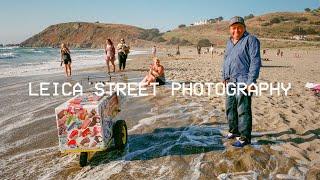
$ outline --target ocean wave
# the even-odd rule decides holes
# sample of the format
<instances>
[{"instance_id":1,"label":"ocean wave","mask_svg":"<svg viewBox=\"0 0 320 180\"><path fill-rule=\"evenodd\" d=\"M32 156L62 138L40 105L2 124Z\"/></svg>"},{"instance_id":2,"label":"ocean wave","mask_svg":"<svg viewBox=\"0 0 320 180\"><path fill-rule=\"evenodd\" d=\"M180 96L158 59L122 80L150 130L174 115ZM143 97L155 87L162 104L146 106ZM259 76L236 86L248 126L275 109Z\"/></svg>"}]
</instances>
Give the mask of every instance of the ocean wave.
<instances>
[{"instance_id":1,"label":"ocean wave","mask_svg":"<svg viewBox=\"0 0 320 180\"><path fill-rule=\"evenodd\" d=\"M46 65L50 63L46 62L37 62L35 63L27 63L19 64L15 67L26 67L33 66L33 67L37 65Z\"/></svg>"},{"instance_id":2,"label":"ocean wave","mask_svg":"<svg viewBox=\"0 0 320 180\"><path fill-rule=\"evenodd\" d=\"M64 67L60 65L60 61L54 60L52 61L27 63L27 62L19 64L0 67L0 78L3 77L17 77L33 75L51 74L56 73L64 73ZM98 59L87 60L83 59L75 59L75 62L73 59L72 68L73 70L77 70L86 67L93 67L105 65L105 62Z\"/></svg>"},{"instance_id":3,"label":"ocean wave","mask_svg":"<svg viewBox=\"0 0 320 180\"><path fill-rule=\"evenodd\" d=\"M147 54L150 52L146 51L136 50L131 50L130 54L133 55L140 55Z\"/></svg>"},{"instance_id":4,"label":"ocean wave","mask_svg":"<svg viewBox=\"0 0 320 180\"><path fill-rule=\"evenodd\" d=\"M46 53L43 51L39 50L35 50L32 52L41 53Z\"/></svg>"},{"instance_id":5,"label":"ocean wave","mask_svg":"<svg viewBox=\"0 0 320 180\"><path fill-rule=\"evenodd\" d=\"M73 54L75 55L71 55L71 59L74 60L83 60L81 59L86 60L92 60L90 59L95 60L100 59L104 59L104 55L102 54L86 55L88 54Z\"/></svg>"},{"instance_id":6,"label":"ocean wave","mask_svg":"<svg viewBox=\"0 0 320 180\"><path fill-rule=\"evenodd\" d=\"M102 49L71 49L71 52L75 52L75 53L79 52L83 53L84 52L90 52L88 53L97 52L104 52L104 50Z\"/></svg>"},{"instance_id":7,"label":"ocean wave","mask_svg":"<svg viewBox=\"0 0 320 180\"><path fill-rule=\"evenodd\" d=\"M42 53L44 53L44 51L36 49L28 49L29 52Z\"/></svg>"},{"instance_id":8,"label":"ocean wave","mask_svg":"<svg viewBox=\"0 0 320 180\"><path fill-rule=\"evenodd\" d=\"M15 49L20 47L16 46L13 46L11 47L0 47L0 50L10 50Z\"/></svg>"},{"instance_id":9,"label":"ocean wave","mask_svg":"<svg viewBox=\"0 0 320 180\"><path fill-rule=\"evenodd\" d=\"M100 53L104 55L104 53L105 53L103 49L71 49L71 53L78 54L90 53L90 54L94 53L95 54L100 54ZM150 53L148 51L140 50L132 50L134 49L130 50L130 55L146 54Z\"/></svg>"},{"instance_id":10,"label":"ocean wave","mask_svg":"<svg viewBox=\"0 0 320 180\"><path fill-rule=\"evenodd\" d=\"M9 52L11 53L1 53L0 55L0 59L9 59L16 58L17 57L15 53Z\"/></svg>"},{"instance_id":11,"label":"ocean wave","mask_svg":"<svg viewBox=\"0 0 320 180\"><path fill-rule=\"evenodd\" d=\"M37 49L31 48L33 49L17 49L16 53L17 52L22 54L25 53L29 54L36 53L46 53L44 52L46 51Z\"/></svg>"}]
</instances>

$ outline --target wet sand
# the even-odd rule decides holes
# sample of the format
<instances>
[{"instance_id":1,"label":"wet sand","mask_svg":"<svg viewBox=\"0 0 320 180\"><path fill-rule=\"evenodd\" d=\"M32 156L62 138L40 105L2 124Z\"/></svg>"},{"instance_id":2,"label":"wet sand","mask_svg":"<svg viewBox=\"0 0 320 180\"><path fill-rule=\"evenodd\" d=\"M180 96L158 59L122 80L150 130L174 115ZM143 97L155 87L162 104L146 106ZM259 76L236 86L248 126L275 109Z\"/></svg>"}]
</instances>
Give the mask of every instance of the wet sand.
<instances>
[{"instance_id":1,"label":"wet sand","mask_svg":"<svg viewBox=\"0 0 320 180\"><path fill-rule=\"evenodd\" d=\"M226 141L223 137L227 132L227 123L225 119L224 97L218 96L207 97L171 96L170 85L157 88L157 96L126 98L123 104L119 119L125 119L128 125L129 135L128 145L123 153L112 150L95 154L87 167L80 168L78 164L78 156L71 154L66 155L59 152L56 126L54 112L55 107L66 101L70 97L28 97L28 82L37 82L46 81L63 82L67 79L61 74L34 76L15 78L2 78L0 88L0 101L2 106L0 111L1 137L1 177L8 179L110 179L207 179L242 178L253 179L257 178L300 179L315 179L320 177L320 143L319 139L320 115L320 100L304 87L306 82L314 82L319 83L319 60L320 54L318 49L300 49L284 49L284 58L275 56L276 50L272 49L267 51L267 57L272 61L264 61L259 81L274 82L291 82L293 87L288 96L262 96L253 98L253 136L252 145L241 149L234 148L230 145L233 141ZM166 70L166 76L168 80L178 82L219 82L222 59L217 53L212 59L209 54L196 55L196 49L182 48L180 57L166 57L167 53L175 54L173 50L168 52L164 51L159 57ZM120 77L121 81L137 81L144 76L151 61L150 57L136 56L132 61L128 62L127 71ZM105 75L105 67L96 67L75 72L72 80L67 80L73 83L83 80L89 75ZM301 58L294 57L294 53L300 53ZM222 48L216 51L223 52Z\"/></svg>"}]
</instances>

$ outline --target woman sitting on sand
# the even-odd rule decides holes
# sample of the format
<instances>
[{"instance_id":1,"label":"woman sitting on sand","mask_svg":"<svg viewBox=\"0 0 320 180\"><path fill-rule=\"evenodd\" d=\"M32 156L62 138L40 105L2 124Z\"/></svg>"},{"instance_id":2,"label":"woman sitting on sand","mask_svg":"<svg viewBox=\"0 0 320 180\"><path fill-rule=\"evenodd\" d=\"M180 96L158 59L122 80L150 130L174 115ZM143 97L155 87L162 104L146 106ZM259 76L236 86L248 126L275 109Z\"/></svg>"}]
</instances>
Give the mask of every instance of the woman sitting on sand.
<instances>
[{"instance_id":1,"label":"woman sitting on sand","mask_svg":"<svg viewBox=\"0 0 320 180\"><path fill-rule=\"evenodd\" d=\"M71 76L71 60L70 51L68 47L63 43L61 45L61 51L60 49L61 57L61 67L63 62L65 66L65 72L67 77Z\"/></svg>"},{"instance_id":2,"label":"woman sitting on sand","mask_svg":"<svg viewBox=\"0 0 320 180\"><path fill-rule=\"evenodd\" d=\"M113 67L113 72L115 72L115 63L114 65L115 57L115 48L112 41L110 40L112 39L107 39L106 42L105 51L106 57L105 57L108 73L110 73L110 68L109 63L110 61Z\"/></svg>"},{"instance_id":3,"label":"woman sitting on sand","mask_svg":"<svg viewBox=\"0 0 320 180\"><path fill-rule=\"evenodd\" d=\"M142 83L144 85L150 85L150 83L154 82L158 82L160 86L165 84L165 80L164 67L160 64L160 60L159 59L155 57L153 60L154 60L154 62L150 67L148 74L145 77L140 83Z\"/></svg>"}]
</instances>

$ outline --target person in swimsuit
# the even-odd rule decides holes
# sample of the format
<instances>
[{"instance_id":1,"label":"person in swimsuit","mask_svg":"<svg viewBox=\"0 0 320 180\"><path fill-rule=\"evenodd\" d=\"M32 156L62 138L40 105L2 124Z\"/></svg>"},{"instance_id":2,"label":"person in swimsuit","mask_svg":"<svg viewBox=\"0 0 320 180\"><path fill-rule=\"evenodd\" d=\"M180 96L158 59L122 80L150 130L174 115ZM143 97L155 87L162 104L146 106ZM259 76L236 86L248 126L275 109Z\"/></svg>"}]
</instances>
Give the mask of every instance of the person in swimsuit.
<instances>
[{"instance_id":1,"label":"person in swimsuit","mask_svg":"<svg viewBox=\"0 0 320 180\"><path fill-rule=\"evenodd\" d=\"M105 57L107 68L108 73L110 73L110 67L109 63L110 61L113 67L113 72L115 72L115 63L114 65L115 57L115 48L112 41L110 40L112 39L107 39L106 42L105 51L106 57Z\"/></svg>"},{"instance_id":2,"label":"person in swimsuit","mask_svg":"<svg viewBox=\"0 0 320 180\"><path fill-rule=\"evenodd\" d=\"M70 51L68 47L67 48L66 44L62 43L61 46L60 52L61 56L61 66L63 62L65 66L65 72L67 77L71 76L71 60Z\"/></svg>"},{"instance_id":3,"label":"person in swimsuit","mask_svg":"<svg viewBox=\"0 0 320 180\"><path fill-rule=\"evenodd\" d=\"M154 62L150 67L148 74L145 77L140 83L144 85L150 85L150 83L154 82L158 82L160 86L165 84L165 80L164 67L160 64L160 60L158 58L154 58Z\"/></svg>"}]
</instances>

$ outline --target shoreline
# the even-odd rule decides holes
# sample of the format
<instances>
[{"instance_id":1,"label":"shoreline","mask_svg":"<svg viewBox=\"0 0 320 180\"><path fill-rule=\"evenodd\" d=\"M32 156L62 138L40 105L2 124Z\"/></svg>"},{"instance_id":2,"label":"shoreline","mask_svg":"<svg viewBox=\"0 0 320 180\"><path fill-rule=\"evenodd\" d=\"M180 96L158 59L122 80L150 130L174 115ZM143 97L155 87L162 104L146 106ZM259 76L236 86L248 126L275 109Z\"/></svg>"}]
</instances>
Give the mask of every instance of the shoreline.
<instances>
[{"instance_id":1,"label":"shoreline","mask_svg":"<svg viewBox=\"0 0 320 180\"><path fill-rule=\"evenodd\" d=\"M53 74L61 72L65 73L64 72L64 65L60 66L60 63L58 51L46 50L40 49L27 49L25 50L19 49L13 50L6 54L11 54L15 59L0 59L0 68L2 72L0 74L0 78L9 77L22 77L32 75L36 75ZM105 65L105 60L104 53L102 49L93 50L87 49L73 49L72 54L72 70L78 70L82 69L86 66L96 67ZM148 53L148 52L142 49L136 49L132 51L131 57L135 58L135 55L139 57L144 55ZM130 57L127 61L131 61ZM27 55L24 57L22 56Z\"/></svg>"}]
</instances>

